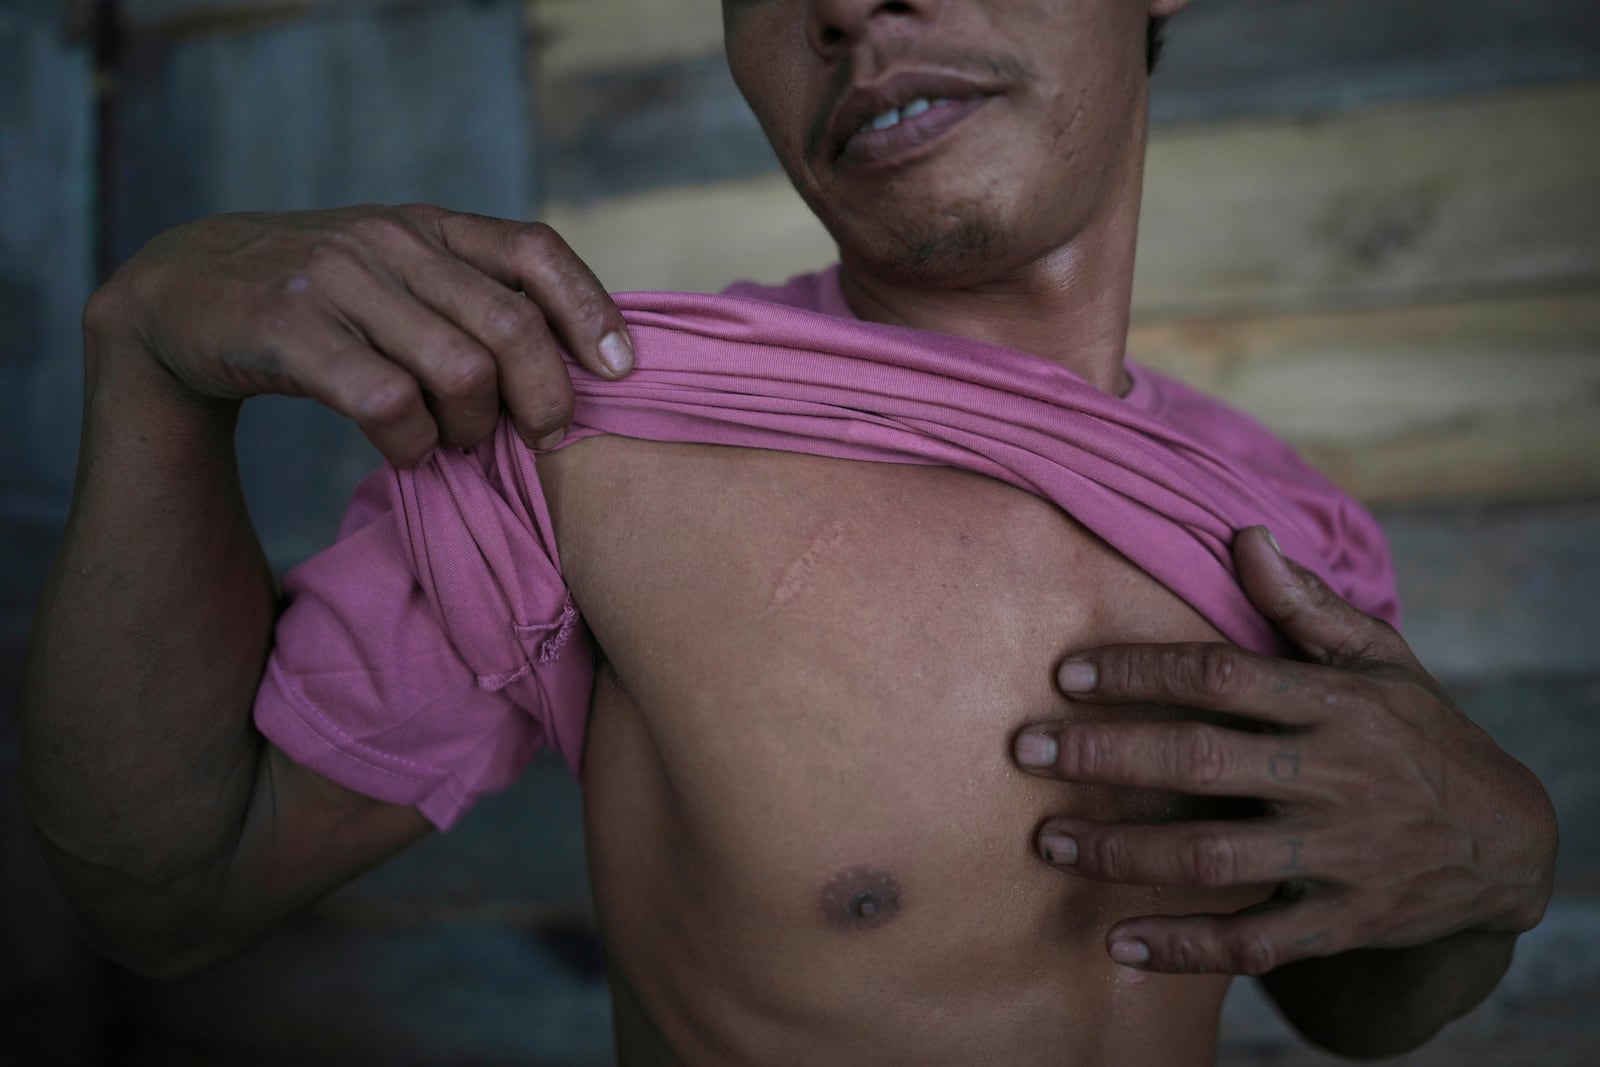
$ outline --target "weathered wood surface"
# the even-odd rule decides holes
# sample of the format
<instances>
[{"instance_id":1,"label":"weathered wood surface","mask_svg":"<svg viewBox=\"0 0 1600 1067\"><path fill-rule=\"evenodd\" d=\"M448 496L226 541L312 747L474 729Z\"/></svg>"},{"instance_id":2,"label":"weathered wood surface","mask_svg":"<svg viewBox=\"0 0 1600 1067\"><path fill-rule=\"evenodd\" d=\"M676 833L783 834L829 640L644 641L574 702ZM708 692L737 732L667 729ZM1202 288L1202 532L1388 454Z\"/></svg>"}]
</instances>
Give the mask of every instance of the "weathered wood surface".
<instances>
[{"instance_id":1,"label":"weathered wood surface","mask_svg":"<svg viewBox=\"0 0 1600 1067\"><path fill-rule=\"evenodd\" d=\"M1151 116L1156 125L1267 116L1317 116L1376 103L1600 76L1600 5L1559 0L1445 2L1436 0L1206 0L1181 13L1170 26L1167 54L1152 87ZM719 5L708 0L534 0L531 5L540 28L536 57L544 78L549 181L552 194L562 199L615 195L686 182L747 177L772 169L774 161L722 63Z\"/></svg>"},{"instance_id":2,"label":"weathered wood surface","mask_svg":"<svg viewBox=\"0 0 1600 1067\"><path fill-rule=\"evenodd\" d=\"M667 289L714 292L743 277L772 282L829 263L838 256L834 244L781 174L743 180L659 190L653 193L585 203L550 203L539 214L558 230L612 290Z\"/></svg>"},{"instance_id":3,"label":"weathered wood surface","mask_svg":"<svg viewBox=\"0 0 1600 1067\"><path fill-rule=\"evenodd\" d=\"M1256 414L1303 450L1317 466L1362 499L1376 502L1448 497L1543 498L1591 492L1600 484L1600 288L1553 295L1348 312L1193 319L1150 323L1134 328L1129 347L1137 358Z\"/></svg>"},{"instance_id":4,"label":"weathered wood surface","mask_svg":"<svg viewBox=\"0 0 1600 1067\"><path fill-rule=\"evenodd\" d=\"M511 218L528 216L537 191L521 0L431 0L425 3L313 4L279 21L174 37L155 31L133 37L119 80L112 245L118 257L131 254L158 231L203 215L231 211L308 209L360 202L421 201ZM241 463L253 512L275 566L283 567L306 557L330 541L353 485L379 461L352 424L311 403L270 399L248 405L240 433ZM193 29L198 10L237 14L262 10L261 5L154 4L150 24L164 26L155 13Z\"/></svg>"},{"instance_id":5,"label":"weathered wood surface","mask_svg":"<svg viewBox=\"0 0 1600 1067\"><path fill-rule=\"evenodd\" d=\"M526 0L534 25L538 67L546 78L562 78L602 70L617 70L720 54L722 47L721 5L715 0Z\"/></svg>"},{"instance_id":6,"label":"weathered wood surface","mask_svg":"<svg viewBox=\"0 0 1600 1067\"><path fill-rule=\"evenodd\" d=\"M1600 81L1560 87L1397 105L1316 121L1179 128L1151 140L1135 305L1144 317L1213 314L1236 310L1378 305L1473 296L1506 287L1536 287L1600 280L1600 137L1593 136L1600 109Z\"/></svg>"}]
</instances>

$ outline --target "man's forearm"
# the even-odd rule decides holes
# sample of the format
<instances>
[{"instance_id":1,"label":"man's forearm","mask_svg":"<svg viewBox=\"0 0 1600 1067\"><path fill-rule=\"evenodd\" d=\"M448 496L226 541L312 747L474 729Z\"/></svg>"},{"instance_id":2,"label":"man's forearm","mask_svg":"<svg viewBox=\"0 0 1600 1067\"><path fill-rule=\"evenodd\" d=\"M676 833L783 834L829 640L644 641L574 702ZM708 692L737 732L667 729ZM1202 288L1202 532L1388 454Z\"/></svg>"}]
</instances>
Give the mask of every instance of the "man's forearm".
<instances>
[{"instance_id":1,"label":"man's forearm","mask_svg":"<svg viewBox=\"0 0 1600 1067\"><path fill-rule=\"evenodd\" d=\"M1516 934L1464 932L1427 944L1405 949L1355 951L1336 956L1302 961L1281 967L1259 980L1291 1024L1308 1040L1336 1054L1367 1059L1396 1055L1424 1044L1444 1026L1475 1008L1495 987L1511 963Z\"/></svg>"},{"instance_id":2,"label":"man's forearm","mask_svg":"<svg viewBox=\"0 0 1600 1067\"><path fill-rule=\"evenodd\" d=\"M223 869L247 803L261 744L249 716L277 610L272 579L244 507L232 446L234 410L189 400L152 360L90 314L85 425L75 498L65 537L36 618L25 668L20 745L26 801L55 874L109 953L136 957L174 932L160 928L193 911Z\"/></svg>"}]
</instances>

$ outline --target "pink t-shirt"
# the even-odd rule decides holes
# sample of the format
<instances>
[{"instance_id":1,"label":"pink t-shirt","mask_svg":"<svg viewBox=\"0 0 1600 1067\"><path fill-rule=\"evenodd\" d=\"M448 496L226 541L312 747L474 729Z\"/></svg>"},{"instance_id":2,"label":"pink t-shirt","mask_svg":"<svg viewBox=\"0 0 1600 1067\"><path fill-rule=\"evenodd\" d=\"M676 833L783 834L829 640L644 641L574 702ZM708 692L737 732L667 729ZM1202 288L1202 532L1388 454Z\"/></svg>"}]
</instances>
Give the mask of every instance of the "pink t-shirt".
<instances>
[{"instance_id":1,"label":"pink t-shirt","mask_svg":"<svg viewBox=\"0 0 1600 1067\"><path fill-rule=\"evenodd\" d=\"M1199 611L1230 640L1263 652L1287 651L1236 584L1229 547L1236 532L1257 522L1271 528L1285 550L1363 610L1397 624L1398 606L1388 551L1373 518L1254 420L1162 375L1130 363L1133 386L1126 398L1110 397L1051 361L974 341L860 322L845 305L834 269L771 288L740 284L722 296L641 292L617 297L637 344L637 369L621 383L599 379L569 361L578 403L567 445L597 434L770 449L865 461L949 466L985 474L1051 500ZM381 469L361 484L336 543L286 576L287 605L254 711L257 726L293 759L348 787L389 802L415 805L440 828L450 827L480 796L509 786L538 749L551 744L580 769L593 673L591 642L562 579L558 552L531 452L504 421L491 438L470 450L440 449L415 470Z\"/></svg>"}]
</instances>

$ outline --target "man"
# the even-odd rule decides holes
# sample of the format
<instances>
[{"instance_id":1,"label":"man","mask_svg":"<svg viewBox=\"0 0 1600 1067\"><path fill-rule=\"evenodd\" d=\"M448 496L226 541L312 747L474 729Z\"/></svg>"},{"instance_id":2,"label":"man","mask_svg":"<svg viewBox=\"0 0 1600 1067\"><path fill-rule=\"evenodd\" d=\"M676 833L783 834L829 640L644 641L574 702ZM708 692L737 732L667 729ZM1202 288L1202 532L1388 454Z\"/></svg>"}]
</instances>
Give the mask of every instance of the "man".
<instances>
[{"instance_id":1,"label":"man","mask_svg":"<svg viewBox=\"0 0 1600 1067\"><path fill-rule=\"evenodd\" d=\"M107 953L153 974L187 971L247 946L277 921L428 831L417 807L373 799L293 762L249 717L272 645L277 602L239 497L230 439L239 399L262 392L308 393L357 419L401 471L386 515L363 503L340 546L365 536L392 552L426 550L435 510L415 492L472 468L434 443L476 443L492 430L502 392L520 433L540 443L536 490L502 495L547 511L548 551L603 653L583 747L587 819L597 901L613 959L623 1063L1209 1063L1227 974L1254 973L1313 1041L1359 1055L1416 1045L1486 995L1549 900L1555 847L1554 817L1538 783L1455 711L1394 634L1278 555L1259 530L1238 537L1238 574L1251 598L1314 663L1259 656L1218 643L1219 629L1068 515L1036 497L964 471L600 435L554 450L569 403L536 303L584 367L610 378L633 362L619 313L548 233L416 208L205 223L158 240L95 298L86 317L88 418L74 515L31 648L23 741L29 804L57 874ZM1148 27L1184 0L730 0L725 7L731 67L797 188L840 242L839 313L1026 354L1111 399L1131 390L1124 355L1142 160ZM292 617L338 584L306 585L280 632L273 672L309 643ZM571 635L559 616L532 636L554 664ZM451 613L407 586L397 594L418 620ZM1194 713L1102 712L1113 704L1182 705ZM402 757L373 750L374 775L403 776ZM464 704L517 680L478 674ZM1068 786L1015 773L1003 756L1010 738L1021 763ZM1055 691L1043 668L1068 650Z\"/></svg>"}]
</instances>

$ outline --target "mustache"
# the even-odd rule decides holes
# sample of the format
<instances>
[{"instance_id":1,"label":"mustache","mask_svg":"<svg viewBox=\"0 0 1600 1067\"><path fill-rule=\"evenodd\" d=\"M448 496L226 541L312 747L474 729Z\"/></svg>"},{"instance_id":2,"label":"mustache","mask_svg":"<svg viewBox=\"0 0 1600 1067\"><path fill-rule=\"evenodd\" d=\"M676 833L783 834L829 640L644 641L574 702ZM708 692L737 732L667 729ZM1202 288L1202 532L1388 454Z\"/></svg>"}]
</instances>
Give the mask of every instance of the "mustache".
<instances>
[{"instance_id":1,"label":"mustache","mask_svg":"<svg viewBox=\"0 0 1600 1067\"><path fill-rule=\"evenodd\" d=\"M884 70L911 69L932 69L960 75L973 75L1004 84L1024 84L1035 78L1032 68L1019 59L1007 56L978 55L971 52L922 48L895 56L880 64ZM839 65L829 82L822 102L809 123L803 146L805 158L815 159L822 148L835 112L856 81L857 61L848 55Z\"/></svg>"}]
</instances>

